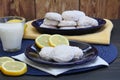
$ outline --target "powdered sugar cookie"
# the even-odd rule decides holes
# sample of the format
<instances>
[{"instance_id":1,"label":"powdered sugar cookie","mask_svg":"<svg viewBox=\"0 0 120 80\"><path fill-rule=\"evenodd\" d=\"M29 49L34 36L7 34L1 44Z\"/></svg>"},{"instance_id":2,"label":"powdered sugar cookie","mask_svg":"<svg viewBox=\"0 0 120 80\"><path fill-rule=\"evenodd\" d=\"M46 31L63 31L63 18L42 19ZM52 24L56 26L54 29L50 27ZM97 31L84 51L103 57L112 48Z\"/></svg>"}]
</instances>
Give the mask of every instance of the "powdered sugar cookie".
<instances>
[{"instance_id":1,"label":"powdered sugar cookie","mask_svg":"<svg viewBox=\"0 0 120 80\"><path fill-rule=\"evenodd\" d=\"M58 27L53 26L49 26L44 24L41 24L40 27L46 28L50 28L55 29Z\"/></svg>"},{"instance_id":2,"label":"powdered sugar cookie","mask_svg":"<svg viewBox=\"0 0 120 80\"><path fill-rule=\"evenodd\" d=\"M62 18L65 20L76 21L80 20L78 19L81 18L85 16L85 13L81 11L73 10L69 11L64 11L62 14Z\"/></svg>"},{"instance_id":3,"label":"powdered sugar cookie","mask_svg":"<svg viewBox=\"0 0 120 80\"><path fill-rule=\"evenodd\" d=\"M64 26L62 27L67 26L69 27L70 25L72 27L77 25L78 24L74 21L73 21L61 20L63 21L59 21L61 22L57 25L61 27Z\"/></svg>"},{"instance_id":4,"label":"powdered sugar cookie","mask_svg":"<svg viewBox=\"0 0 120 80\"><path fill-rule=\"evenodd\" d=\"M70 29L76 29L76 27L61 27L58 29L67 29L65 30Z\"/></svg>"},{"instance_id":5,"label":"powdered sugar cookie","mask_svg":"<svg viewBox=\"0 0 120 80\"><path fill-rule=\"evenodd\" d=\"M45 14L45 18L52 20L59 21L63 20L62 19L62 17L59 13L53 12L49 12Z\"/></svg>"},{"instance_id":6,"label":"powdered sugar cookie","mask_svg":"<svg viewBox=\"0 0 120 80\"><path fill-rule=\"evenodd\" d=\"M43 24L50 26L57 26L59 22L54 20L46 19L45 18Z\"/></svg>"},{"instance_id":7,"label":"powdered sugar cookie","mask_svg":"<svg viewBox=\"0 0 120 80\"><path fill-rule=\"evenodd\" d=\"M70 46L66 45L58 45L60 46L56 46L53 50L52 53L52 57L54 61L59 62L66 62L70 61L74 58L74 54L73 51L72 51Z\"/></svg>"},{"instance_id":8,"label":"powdered sugar cookie","mask_svg":"<svg viewBox=\"0 0 120 80\"><path fill-rule=\"evenodd\" d=\"M78 26L87 26L85 27L94 26L98 26L98 21L93 18L87 16L82 19L79 19L78 23L77 21Z\"/></svg>"},{"instance_id":9,"label":"powdered sugar cookie","mask_svg":"<svg viewBox=\"0 0 120 80\"><path fill-rule=\"evenodd\" d=\"M53 49L53 47L44 47L44 49L43 47L39 53L40 57L43 59L47 60L51 60L52 58L51 53Z\"/></svg>"},{"instance_id":10,"label":"powdered sugar cookie","mask_svg":"<svg viewBox=\"0 0 120 80\"><path fill-rule=\"evenodd\" d=\"M74 53L74 57L75 59L79 59L83 57L83 53L82 49L81 49L78 47L73 47L70 49L72 49Z\"/></svg>"}]
</instances>

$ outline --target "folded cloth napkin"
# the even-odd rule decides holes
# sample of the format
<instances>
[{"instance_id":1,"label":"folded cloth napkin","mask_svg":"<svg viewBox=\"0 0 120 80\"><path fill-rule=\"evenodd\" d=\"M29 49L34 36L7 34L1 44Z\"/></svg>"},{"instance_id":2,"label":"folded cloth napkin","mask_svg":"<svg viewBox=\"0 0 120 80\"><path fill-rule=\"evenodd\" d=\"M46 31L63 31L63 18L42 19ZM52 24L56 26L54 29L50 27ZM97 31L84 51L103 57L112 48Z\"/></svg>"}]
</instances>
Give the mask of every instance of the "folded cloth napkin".
<instances>
[{"instance_id":1,"label":"folded cloth napkin","mask_svg":"<svg viewBox=\"0 0 120 80\"><path fill-rule=\"evenodd\" d=\"M85 64L73 66L65 67L55 67L41 64L36 63L26 58L26 55L25 57L24 53L14 56L11 56L14 58L24 62L31 66L35 68L43 71L55 76L59 75L67 71L75 69L80 69L90 67L102 65L107 66L109 66L109 64L104 60L98 56L96 59Z\"/></svg>"},{"instance_id":2,"label":"folded cloth napkin","mask_svg":"<svg viewBox=\"0 0 120 80\"><path fill-rule=\"evenodd\" d=\"M84 42L98 44L110 44L110 39L111 33L113 26L112 22L110 20L106 19L105 18L106 23L101 29L94 33L86 34L82 35L70 36L66 36L68 39L81 41ZM34 21L29 21L25 24L27 24L27 26L25 30L24 37L26 39L34 39L40 35L40 33L30 24Z\"/></svg>"}]
</instances>

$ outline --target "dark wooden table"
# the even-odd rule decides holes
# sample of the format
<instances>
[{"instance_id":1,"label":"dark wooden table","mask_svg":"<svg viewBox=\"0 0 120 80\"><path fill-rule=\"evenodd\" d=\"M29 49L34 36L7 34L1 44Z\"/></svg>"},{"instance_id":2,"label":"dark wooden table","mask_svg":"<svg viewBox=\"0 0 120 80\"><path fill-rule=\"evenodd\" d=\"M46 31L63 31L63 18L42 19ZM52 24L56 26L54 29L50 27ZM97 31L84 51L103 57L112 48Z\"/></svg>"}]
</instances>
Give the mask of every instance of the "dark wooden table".
<instances>
[{"instance_id":1,"label":"dark wooden table","mask_svg":"<svg viewBox=\"0 0 120 80\"><path fill-rule=\"evenodd\" d=\"M116 45L116 46L118 50L118 56L116 60L111 64L110 65L109 67L102 68L95 70L84 72L80 73L76 73L67 75L61 75L56 77L52 76L35 76L25 75L17 77L9 77L4 75L0 73L0 80L119 80L120 78L120 35L119 37L120 33L120 20L112 20L112 21L114 25L114 26L111 37L111 42Z\"/></svg>"}]
</instances>

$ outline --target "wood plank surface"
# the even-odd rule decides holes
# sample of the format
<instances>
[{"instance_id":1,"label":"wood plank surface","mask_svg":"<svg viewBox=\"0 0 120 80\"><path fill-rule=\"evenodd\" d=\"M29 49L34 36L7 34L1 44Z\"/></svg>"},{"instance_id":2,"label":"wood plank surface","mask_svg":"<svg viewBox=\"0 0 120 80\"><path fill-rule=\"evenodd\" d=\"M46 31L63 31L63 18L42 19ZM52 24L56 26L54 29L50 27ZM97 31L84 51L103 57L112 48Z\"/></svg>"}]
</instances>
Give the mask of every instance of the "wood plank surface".
<instances>
[{"instance_id":1,"label":"wood plank surface","mask_svg":"<svg viewBox=\"0 0 120 80\"><path fill-rule=\"evenodd\" d=\"M79 10L79 0L36 0L36 18L44 18L44 16L46 12L51 12L49 11L53 12L57 12L60 13L64 11L65 10L71 10L75 9Z\"/></svg>"},{"instance_id":2,"label":"wood plank surface","mask_svg":"<svg viewBox=\"0 0 120 80\"><path fill-rule=\"evenodd\" d=\"M30 20L35 18L35 9L34 0L10 0L10 4L9 2L10 6L10 14L8 15L13 15L25 17L26 19Z\"/></svg>"},{"instance_id":3,"label":"wood plank surface","mask_svg":"<svg viewBox=\"0 0 120 80\"><path fill-rule=\"evenodd\" d=\"M120 0L80 0L80 10L84 11L87 15L94 17L106 18L111 19L117 19L120 14L119 13L120 4Z\"/></svg>"},{"instance_id":4,"label":"wood plank surface","mask_svg":"<svg viewBox=\"0 0 120 80\"><path fill-rule=\"evenodd\" d=\"M107 5L106 3L107 7L106 5L107 8L106 9L107 13L106 11L106 16L105 17L110 19L111 17L111 19L115 18L119 18L118 17L120 14L118 13L120 9L119 6L120 8L120 0L110 0L112 1L107 0Z\"/></svg>"},{"instance_id":5,"label":"wood plank surface","mask_svg":"<svg viewBox=\"0 0 120 80\"><path fill-rule=\"evenodd\" d=\"M96 17L112 19L120 19L120 0L0 0L0 17L7 16L12 16L10 15L16 16L20 16L24 17L28 20L30 20L38 18L44 18L45 13L48 12L52 11L56 12L61 13L66 10L80 10L85 12L86 14L87 15L92 17Z\"/></svg>"},{"instance_id":6,"label":"wood plank surface","mask_svg":"<svg viewBox=\"0 0 120 80\"><path fill-rule=\"evenodd\" d=\"M9 0L0 0L0 17L1 17L5 16L9 14Z\"/></svg>"},{"instance_id":7,"label":"wood plank surface","mask_svg":"<svg viewBox=\"0 0 120 80\"><path fill-rule=\"evenodd\" d=\"M20 12L20 16L22 16L28 19L29 20L36 18L35 17L35 1L33 0L20 0L19 8ZM16 0L16 1L17 1L18 0Z\"/></svg>"},{"instance_id":8,"label":"wood plank surface","mask_svg":"<svg viewBox=\"0 0 120 80\"><path fill-rule=\"evenodd\" d=\"M36 18L35 17L35 5L34 0L0 0L0 10L1 8L0 13L0 17L7 16L20 16L24 17L29 20Z\"/></svg>"}]
</instances>

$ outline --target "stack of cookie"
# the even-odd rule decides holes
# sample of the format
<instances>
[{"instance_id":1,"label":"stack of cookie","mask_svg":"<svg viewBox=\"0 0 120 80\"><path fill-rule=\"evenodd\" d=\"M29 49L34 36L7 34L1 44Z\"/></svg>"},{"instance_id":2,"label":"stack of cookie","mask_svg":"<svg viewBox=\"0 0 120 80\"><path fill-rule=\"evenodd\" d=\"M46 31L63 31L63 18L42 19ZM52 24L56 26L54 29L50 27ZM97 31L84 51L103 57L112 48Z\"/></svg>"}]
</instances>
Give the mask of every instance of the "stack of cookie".
<instances>
[{"instance_id":1,"label":"stack of cookie","mask_svg":"<svg viewBox=\"0 0 120 80\"><path fill-rule=\"evenodd\" d=\"M49 28L53 28L58 29L56 28L61 29L69 29L84 28L94 26L98 26L98 21L93 18L86 16L84 12L75 10L70 10L72 11L65 11L61 13L63 14L61 14L54 12L49 12L45 14L45 17L44 21L42 25L40 25L40 27Z\"/></svg>"},{"instance_id":2,"label":"stack of cookie","mask_svg":"<svg viewBox=\"0 0 120 80\"><path fill-rule=\"evenodd\" d=\"M44 21L42 25L40 25L40 27L51 28L57 28L57 24L58 25L61 20L62 22L62 17L59 13L53 12L49 12L47 13L46 13Z\"/></svg>"}]
</instances>

